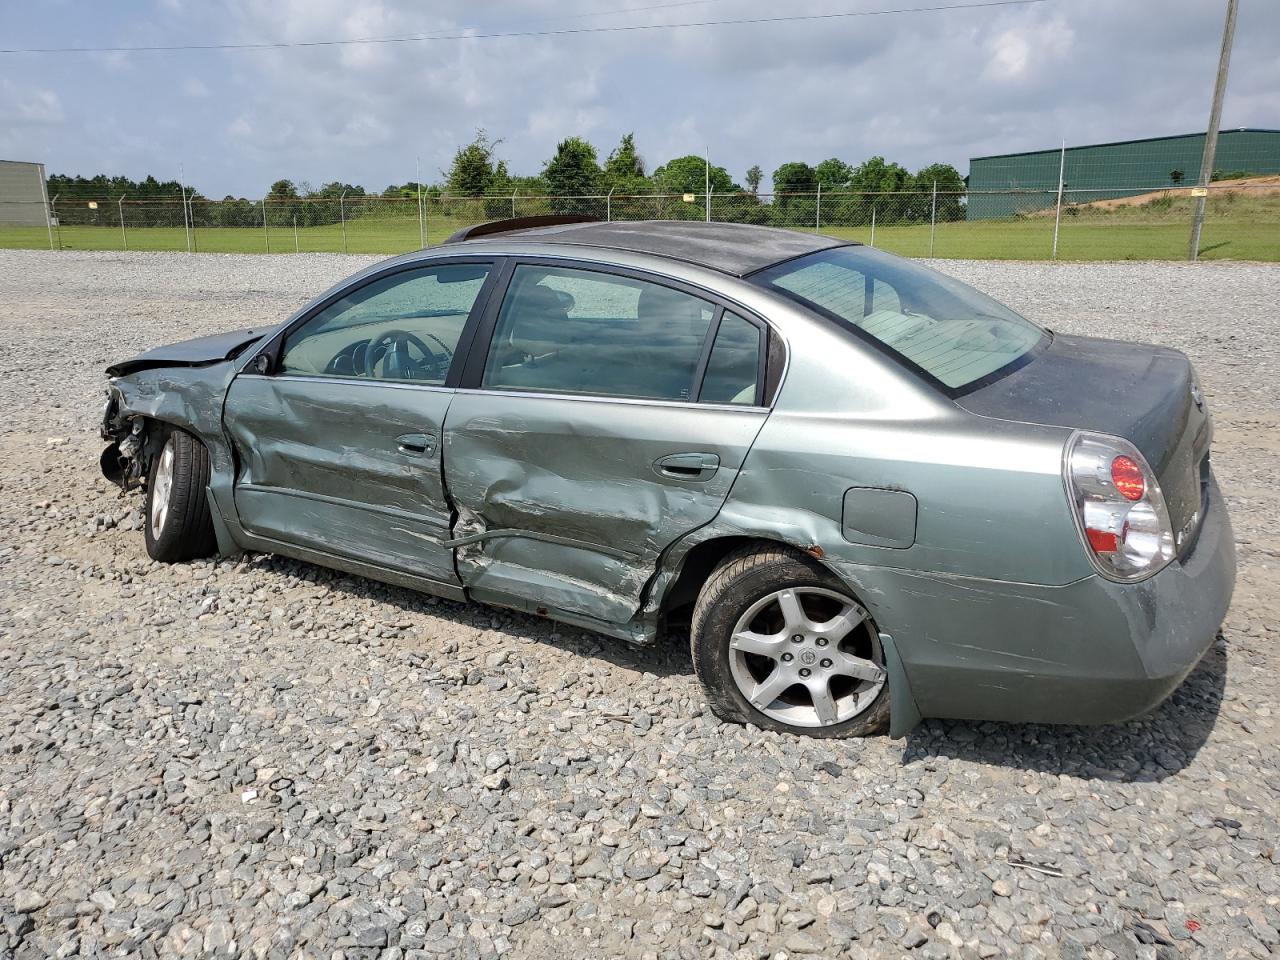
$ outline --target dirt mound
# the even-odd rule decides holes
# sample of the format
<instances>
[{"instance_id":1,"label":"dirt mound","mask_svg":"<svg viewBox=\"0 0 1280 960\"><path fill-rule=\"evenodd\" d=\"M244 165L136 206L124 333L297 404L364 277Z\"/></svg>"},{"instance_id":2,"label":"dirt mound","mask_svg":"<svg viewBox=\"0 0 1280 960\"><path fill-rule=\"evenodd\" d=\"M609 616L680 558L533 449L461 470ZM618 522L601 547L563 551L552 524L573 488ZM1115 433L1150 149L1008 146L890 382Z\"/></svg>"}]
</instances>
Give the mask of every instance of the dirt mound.
<instances>
[{"instance_id":1,"label":"dirt mound","mask_svg":"<svg viewBox=\"0 0 1280 960\"><path fill-rule=\"evenodd\" d=\"M1108 210L1126 207L1140 206L1158 199L1166 197L1176 198L1190 197L1193 185L1162 189L1124 197L1083 202L1074 202L1070 204L1077 209L1094 210ZM1280 174L1236 179L1216 181L1209 185L1209 197L1235 189L1247 188L1248 197L1280 194Z\"/></svg>"}]
</instances>

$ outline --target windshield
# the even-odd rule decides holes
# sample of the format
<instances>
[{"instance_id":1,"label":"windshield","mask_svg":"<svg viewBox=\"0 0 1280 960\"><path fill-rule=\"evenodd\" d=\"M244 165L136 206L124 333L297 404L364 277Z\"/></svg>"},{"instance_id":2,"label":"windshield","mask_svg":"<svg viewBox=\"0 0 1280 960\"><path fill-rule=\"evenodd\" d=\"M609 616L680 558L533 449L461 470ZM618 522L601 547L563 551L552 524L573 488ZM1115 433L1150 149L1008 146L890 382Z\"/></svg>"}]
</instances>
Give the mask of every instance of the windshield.
<instances>
[{"instance_id":1,"label":"windshield","mask_svg":"<svg viewBox=\"0 0 1280 960\"><path fill-rule=\"evenodd\" d=\"M954 393L1017 365L1047 336L1041 328L965 284L906 260L861 246L845 246L825 250L785 262L755 274L751 280L838 321L889 350Z\"/></svg>"}]
</instances>

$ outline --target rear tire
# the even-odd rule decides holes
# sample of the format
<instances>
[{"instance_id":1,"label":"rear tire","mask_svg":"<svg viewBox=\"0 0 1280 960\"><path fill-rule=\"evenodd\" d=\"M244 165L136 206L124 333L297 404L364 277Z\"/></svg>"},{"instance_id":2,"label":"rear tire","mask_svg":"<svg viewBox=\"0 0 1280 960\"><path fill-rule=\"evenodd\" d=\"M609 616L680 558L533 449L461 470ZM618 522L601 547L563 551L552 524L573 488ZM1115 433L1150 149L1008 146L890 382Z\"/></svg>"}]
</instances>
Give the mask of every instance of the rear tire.
<instances>
[{"instance_id":1,"label":"rear tire","mask_svg":"<svg viewBox=\"0 0 1280 960\"><path fill-rule=\"evenodd\" d=\"M147 552L153 560L168 563L185 561L210 556L216 552L216 540L206 494L210 476L210 463L207 448L192 435L175 428L167 433L160 451L152 460L148 475L146 509L144 528Z\"/></svg>"},{"instance_id":2,"label":"rear tire","mask_svg":"<svg viewBox=\"0 0 1280 960\"><path fill-rule=\"evenodd\" d=\"M702 588L692 615L691 648L694 667L713 712L724 721L754 724L763 729L822 738L860 737L884 732L889 720L889 694L884 654L876 626L845 585L809 557L783 546L758 544L730 554L715 569Z\"/></svg>"}]
</instances>

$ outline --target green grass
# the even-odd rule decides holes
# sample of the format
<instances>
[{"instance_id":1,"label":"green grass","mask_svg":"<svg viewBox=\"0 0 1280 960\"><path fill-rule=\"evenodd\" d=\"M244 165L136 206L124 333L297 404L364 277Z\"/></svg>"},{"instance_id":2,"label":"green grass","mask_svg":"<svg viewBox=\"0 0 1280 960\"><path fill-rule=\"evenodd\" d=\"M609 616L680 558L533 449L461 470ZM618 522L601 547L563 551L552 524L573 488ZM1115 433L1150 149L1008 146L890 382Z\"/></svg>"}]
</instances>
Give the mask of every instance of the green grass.
<instances>
[{"instance_id":1,"label":"green grass","mask_svg":"<svg viewBox=\"0 0 1280 960\"><path fill-rule=\"evenodd\" d=\"M1062 216L1058 256L1064 260L1185 259L1190 217L1187 205L1178 203L1105 212L1088 210ZM932 254L939 258L1049 260L1052 251L1053 217L1051 213L1006 220L966 221L938 224ZM1280 211L1268 204L1243 207L1215 203L1211 208L1202 235L1202 258L1280 261ZM331 252L344 252L340 226L298 228L296 246L293 228L198 228L194 233L195 248L201 252L252 253ZM397 254L420 248L417 219L367 219L352 220L347 227L346 251L355 254ZM878 226L874 238L875 246L903 255L922 257L930 255L930 227L926 225ZM118 227L64 226L55 231L55 243L69 250L122 250L125 245ZM128 250L186 251L186 235L180 227L140 227L128 229ZM38 227L0 227L0 248L49 248L48 231ZM428 221L428 245L441 243L463 223L436 219ZM870 227L823 226L822 233L870 243Z\"/></svg>"}]
</instances>

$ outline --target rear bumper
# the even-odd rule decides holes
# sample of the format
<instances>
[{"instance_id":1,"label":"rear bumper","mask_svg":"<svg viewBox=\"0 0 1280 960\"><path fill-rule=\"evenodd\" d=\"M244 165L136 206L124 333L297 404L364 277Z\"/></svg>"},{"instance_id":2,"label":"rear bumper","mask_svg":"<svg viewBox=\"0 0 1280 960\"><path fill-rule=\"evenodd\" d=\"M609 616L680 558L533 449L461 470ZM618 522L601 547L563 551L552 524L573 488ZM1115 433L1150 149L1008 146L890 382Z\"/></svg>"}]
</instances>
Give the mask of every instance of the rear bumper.
<instances>
[{"instance_id":1,"label":"rear bumper","mask_svg":"<svg viewBox=\"0 0 1280 960\"><path fill-rule=\"evenodd\" d=\"M1121 585L1095 575L1059 588L878 569L871 578L865 570L835 568L853 583L874 580L872 611L882 628L892 631L913 699L923 717L1082 724L1119 722L1145 713L1167 698L1199 661L1212 642L1230 604L1235 578L1235 547L1231 525L1216 481L1211 482L1203 527L1191 551L1145 582Z\"/></svg>"}]
</instances>

